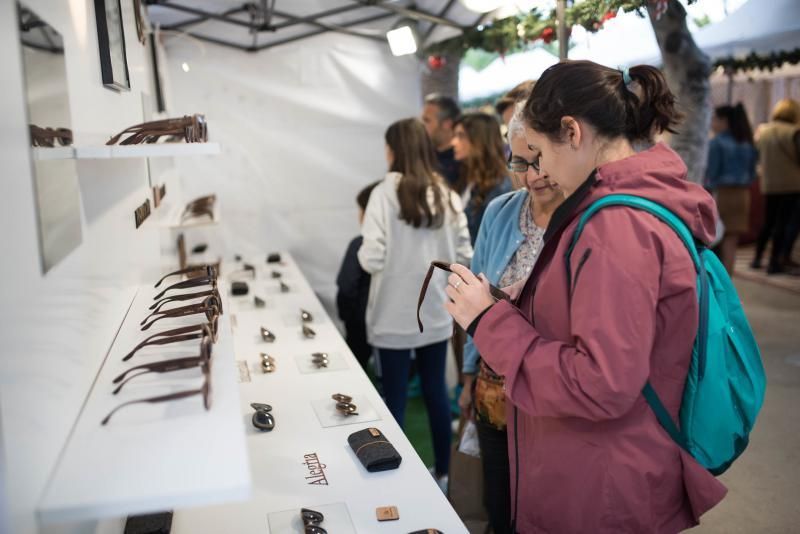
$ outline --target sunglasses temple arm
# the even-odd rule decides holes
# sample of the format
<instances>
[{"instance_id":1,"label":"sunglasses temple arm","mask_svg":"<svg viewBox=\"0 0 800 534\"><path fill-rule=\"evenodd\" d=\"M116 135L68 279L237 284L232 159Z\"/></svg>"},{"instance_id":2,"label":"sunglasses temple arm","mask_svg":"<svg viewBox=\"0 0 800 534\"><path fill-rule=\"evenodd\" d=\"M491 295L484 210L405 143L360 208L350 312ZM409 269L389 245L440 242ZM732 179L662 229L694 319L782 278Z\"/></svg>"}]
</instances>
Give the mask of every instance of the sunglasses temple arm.
<instances>
[{"instance_id":1,"label":"sunglasses temple arm","mask_svg":"<svg viewBox=\"0 0 800 534\"><path fill-rule=\"evenodd\" d=\"M162 339L154 339L160 336L164 336L165 332L158 333L151 336L139 344L122 359L122 361L128 361L137 351L146 346L157 345L162 345L195 339L202 337L203 333L201 328L200 332L182 335L174 335L165 337ZM186 332L189 332L197 327L194 325L191 327L187 327ZM179 331L184 329L175 329Z\"/></svg>"},{"instance_id":2,"label":"sunglasses temple arm","mask_svg":"<svg viewBox=\"0 0 800 534\"><path fill-rule=\"evenodd\" d=\"M100 422L104 427L115 413L122 408L133 404L146 403L157 403L170 401L188 397L195 395L204 393L204 389L199 389L195 390L190 390L144 399L129 401L121 404L116 407Z\"/></svg>"},{"instance_id":3,"label":"sunglasses temple arm","mask_svg":"<svg viewBox=\"0 0 800 534\"><path fill-rule=\"evenodd\" d=\"M188 357L151 364L145 364L128 369L114 379L113 384L120 384L113 392L116 396L125 384L135 377L150 373L163 373L193 368L198 366L202 361L202 357ZM128 374L132 372L136 372L133 374Z\"/></svg>"},{"instance_id":4,"label":"sunglasses temple arm","mask_svg":"<svg viewBox=\"0 0 800 534\"><path fill-rule=\"evenodd\" d=\"M435 266L432 262L427 272L420 290L418 301L417 312L417 319L420 332L422 333L424 328L421 319L421 307L423 303L428 287L429 283L434 271Z\"/></svg>"}]
</instances>

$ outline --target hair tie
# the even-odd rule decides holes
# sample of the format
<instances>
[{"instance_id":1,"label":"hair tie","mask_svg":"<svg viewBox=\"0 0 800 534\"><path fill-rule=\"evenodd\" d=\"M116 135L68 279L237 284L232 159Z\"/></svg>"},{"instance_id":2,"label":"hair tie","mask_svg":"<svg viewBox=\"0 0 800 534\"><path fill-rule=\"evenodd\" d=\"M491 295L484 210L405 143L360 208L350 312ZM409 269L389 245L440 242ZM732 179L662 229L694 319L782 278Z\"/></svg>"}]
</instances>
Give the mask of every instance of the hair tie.
<instances>
[{"instance_id":1,"label":"hair tie","mask_svg":"<svg viewBox=\"0 0 800 534\"><path fill-rule=\"evenodd\" d=\"M622 74L623 80L624 85L627 86L631 84L633 80L632 80L629 69L628 67L621 68L621 67L617 70L620 70Z\"/></svg>"}]
</instances>

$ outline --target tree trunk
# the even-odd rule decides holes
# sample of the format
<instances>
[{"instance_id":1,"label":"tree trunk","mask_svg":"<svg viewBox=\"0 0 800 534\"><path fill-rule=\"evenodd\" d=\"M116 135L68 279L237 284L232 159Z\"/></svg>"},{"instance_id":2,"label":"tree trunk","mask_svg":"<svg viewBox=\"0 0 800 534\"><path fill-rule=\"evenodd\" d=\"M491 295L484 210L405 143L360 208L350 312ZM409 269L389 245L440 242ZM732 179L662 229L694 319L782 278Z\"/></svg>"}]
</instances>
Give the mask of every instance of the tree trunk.
<instances>
[{"instance_id":1,"label":"tree trunk","mask_svg":"<svg viewBox=\"0 0 800 534\"><path fill-rule=\"evenodd\" d=\"M686 12L679 0L669 0L667 10L658 21L655 17L655 2L648 2L647 7L662 55L665 76L672 91L677 97L679 108L684 115L683 121L678 127L679 134L673 135L669 144L683 159L688 168L688 179L696 183L702 183L707 163L708 135L711 114L709 77L711 73L711 61L696 45L686 23Z\"/></svg>"},{"instance_id":2,"label":"tree trunk","mask_svg":"<svg viewBox=\"0 0 800 534\"><path fill-rule=\"evenodd\" d=\"M439 69L435 70L431 68L428 62L427 56L420 60L423 71L421 83L422 87L422 96L432 93L438 93L453 98L458 102L458 95L459 69L461 57L459 53L450 53L441 55L445 62Z\"/></svg>"}]
</instances>

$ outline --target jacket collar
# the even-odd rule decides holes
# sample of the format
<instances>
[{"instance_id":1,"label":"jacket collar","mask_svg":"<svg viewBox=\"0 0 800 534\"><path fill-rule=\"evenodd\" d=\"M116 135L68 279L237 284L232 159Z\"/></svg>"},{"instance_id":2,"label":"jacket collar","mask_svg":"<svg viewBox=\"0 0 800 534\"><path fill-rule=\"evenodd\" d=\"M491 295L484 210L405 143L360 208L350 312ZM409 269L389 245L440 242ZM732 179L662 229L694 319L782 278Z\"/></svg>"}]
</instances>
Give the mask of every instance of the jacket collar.
<instances>
[{"instance_id":1,"label":"jacket collar","mask_svg":"<svg viewBox=\"0 0 800 534\"><path fill-rule=\"evenodd\" d=\"M597 181L597 171L595 168L585 181L577 188L575 192L566 199L554 212L543 238L545 243L554 235L558 234L572 219L574 215L581 206L590 193L592 188Z\"/></svg>"}]
</instances>

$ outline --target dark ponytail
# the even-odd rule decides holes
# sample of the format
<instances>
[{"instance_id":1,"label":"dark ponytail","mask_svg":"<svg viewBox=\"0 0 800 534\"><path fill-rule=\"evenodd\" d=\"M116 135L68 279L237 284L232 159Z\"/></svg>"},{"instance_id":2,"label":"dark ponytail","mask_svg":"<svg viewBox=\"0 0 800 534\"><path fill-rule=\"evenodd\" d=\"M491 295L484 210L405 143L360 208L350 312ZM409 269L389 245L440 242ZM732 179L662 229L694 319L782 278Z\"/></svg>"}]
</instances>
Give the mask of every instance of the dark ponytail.
<instances>
[{"instance_id":1,"label":"dark ponytail","mask_svg":"<svg viewBox=\"0 0 800 534\"><path fill-rule=\"evenodd\" d=\"M681 118L675 106L675 96L671 93L661 72L654 67L643 65L632 67L626 72L587 61L575 61L567 60L548 68L537 82L524 107L524 118L531 128L560 142L563 137L561 120L565 115L585 120L595 128L599 135L610 139L624 137L632 142L652 140L654 134L669 131L675 133L674 127Z\"/></svg>"}]
</instances>

